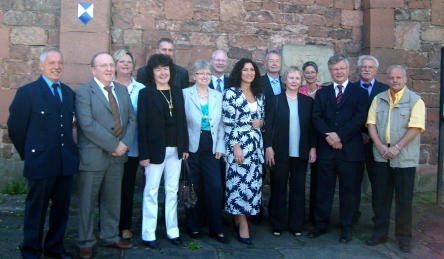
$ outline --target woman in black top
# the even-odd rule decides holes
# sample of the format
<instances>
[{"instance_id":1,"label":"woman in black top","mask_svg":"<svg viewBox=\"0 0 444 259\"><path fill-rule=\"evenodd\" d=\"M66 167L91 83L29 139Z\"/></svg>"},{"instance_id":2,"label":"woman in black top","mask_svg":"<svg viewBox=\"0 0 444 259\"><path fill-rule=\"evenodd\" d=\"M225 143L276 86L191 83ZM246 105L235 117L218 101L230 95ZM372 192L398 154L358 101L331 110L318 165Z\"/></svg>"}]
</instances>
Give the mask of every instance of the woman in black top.
<instances>
[{"instance_id":1,"label":"woman in black top","mask_svg":"<svg viewBox=\"0 0 444 259\"><path fill-rule=\"evenodd\" d=\"M165 188L165 220L168 238L170 242L176 245L182 244L177 221L177 195L181 164L181 159L188 158L188 134L185 116L183 95L181 89L172 85L172 80L174 76L173 63L170 57L160 54L155 54L147 62L146 73L148 78L146 83L147 87L139 92L138 107L139 157L140 163L145 169L146 182L143 197L142 239L145 245L151 248L158 248L155 233L157 223L158 205L157 197L160 181L163 173Z\"/></svg>"}]
</instances>

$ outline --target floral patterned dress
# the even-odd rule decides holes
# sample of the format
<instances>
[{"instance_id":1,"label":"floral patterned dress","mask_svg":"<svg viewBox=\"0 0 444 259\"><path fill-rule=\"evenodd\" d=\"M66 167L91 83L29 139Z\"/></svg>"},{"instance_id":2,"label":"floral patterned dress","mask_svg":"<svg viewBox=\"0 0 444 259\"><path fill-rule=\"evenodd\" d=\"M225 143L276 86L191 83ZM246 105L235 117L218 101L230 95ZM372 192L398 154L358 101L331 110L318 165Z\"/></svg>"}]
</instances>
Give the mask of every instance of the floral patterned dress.
<instances>
[{"instance_id":1,"label":"floral patterned dress","mask_svg":"<svg viewBox=\"0 0 444 259\"><path fill-rule=\"evenodd\" d=\"M251 111L246 98L240 88L229 88L224 92L223 101L223 120L224 124L226 153L225 158L227 164L226 173L226 198L225 211L234 215L255 215L259 213L260 209L262 185L262 164L264 161L264 156L262 135L260 129L254 129L250 122L254 119L264 120L264 97L256 98L257 108L255 112ZM233 144L239 143L244 155L244 161L242 165L237 164L234 159Z\"/></svg>"}]
</instances>

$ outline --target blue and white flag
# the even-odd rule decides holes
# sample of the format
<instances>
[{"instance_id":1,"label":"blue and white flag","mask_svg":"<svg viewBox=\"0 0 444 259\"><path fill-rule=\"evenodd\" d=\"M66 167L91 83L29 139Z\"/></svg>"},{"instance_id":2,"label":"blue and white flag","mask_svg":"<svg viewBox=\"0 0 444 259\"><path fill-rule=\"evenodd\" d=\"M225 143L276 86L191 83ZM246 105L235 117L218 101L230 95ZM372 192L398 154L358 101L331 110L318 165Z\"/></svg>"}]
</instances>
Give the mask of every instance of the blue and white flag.
<instances>
[{"instance_id":1,"label":"blue and white flag","mask_svg":"<svg viewBox=\"0 0 444 259\"><path fill-rule=\"evenodd\" d=\"M78 6L78 18L85 24L87 24L93 17L93 8L94 4L90 3L79 3Z\"/></svg>"}]
</instances>

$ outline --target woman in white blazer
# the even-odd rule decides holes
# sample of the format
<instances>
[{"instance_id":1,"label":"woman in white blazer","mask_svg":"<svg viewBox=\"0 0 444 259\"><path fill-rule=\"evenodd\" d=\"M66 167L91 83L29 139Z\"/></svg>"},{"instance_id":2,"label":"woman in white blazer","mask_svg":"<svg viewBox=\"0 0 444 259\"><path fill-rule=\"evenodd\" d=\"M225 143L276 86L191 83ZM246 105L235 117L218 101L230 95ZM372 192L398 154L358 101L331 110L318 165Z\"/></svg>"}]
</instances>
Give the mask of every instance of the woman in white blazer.
<instances>
[{"instance_id":1,"label":"woman in white blazer","mask_svg":"<svg viewBox=\"0 0 444 259\"><path fill-rule=\"evenodd\" d=\"M189 155L190 177L197 194L198 202L194 208L186 209L186 220L188 232L192 238L196 239L200 237L200 225L201 213L205 213L209 222L209 236L222 243L227 243L222 227L222 201L223 197L222 178L220 174L220 159L225 152L224 141L224 132L222 118L222 94L216 90L207 87L211 81L210 64L206 61L202 60L198 60L194 63L192 72L196 84L183 90L185 109L189 139Z\"/></svg>"}]
</instances>

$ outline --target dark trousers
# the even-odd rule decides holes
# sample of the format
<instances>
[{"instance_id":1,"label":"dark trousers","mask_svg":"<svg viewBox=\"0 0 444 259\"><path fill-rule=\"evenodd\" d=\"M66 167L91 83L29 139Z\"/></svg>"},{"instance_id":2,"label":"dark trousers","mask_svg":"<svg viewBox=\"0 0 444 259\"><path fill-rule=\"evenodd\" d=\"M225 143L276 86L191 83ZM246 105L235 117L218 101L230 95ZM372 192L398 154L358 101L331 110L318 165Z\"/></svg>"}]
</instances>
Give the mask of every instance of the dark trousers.
<instances>
[{"instance_id":1,"label":"dark trousers","mask_svg":"<svg viewBox=\"0 0 444 259\"><path fill-rule=\"evenodd\" d=\"M353 220L358 220L361 214L359 210L360 210L361 195L361 187L365 169L367 169L367 173L371 184L372 196L374 191L374 182L373 171L374 163L373 150L372 148L374 143L370 142L364 145L365 149L365 161L359 163L355 181L354 208ZM373 197L372 200L372 207L374 211Z\"/></svg>"},{"instance_id":2,"label":"dark trousers","mask_svg":"<svg viewBox=\"0 0 444 259\"><path fill-rule=\"evenodd\" d=\"M280 232L288 228L291 233L301 232L304 223L305 197L305 181L307 165L307 161L297 158L291 157L286 161L277 161L272 174L270 175L271 179L270 216L271 223L274 231L278 231ZM287 185L289 182L289 197L288 210L287 207Z\"/></svg>"},{"instance_id":3,"label":"dark trousers","mask_svg":"<svg viewBox=\"0 0 444 259\"><path fill-rule=\"evenodd\" d=\"M396 207L395 214L395 235L399 242L409 242L411 238L412 234L411 228L412 224L412 204L414 181L416 169L415 167L405 168L391 168L388 162L375 162L374 171L375 188L374 195L375 212L374 224L375 222L373 236L377 238L387 237L389 229L390 214L393 196L393 192L394 190Z\"/></svg>"},{"instance_id":4,"label":"dark trousers","mask_svg":"<svg viewBox=\"0 0 444 259\"><path fill-rule=\"evenodd\" d=\"M317 162L310 164L310 180L309 209L309 220L314 226L315 221L314 218L314 214L316 201L317 181Z\"/></svg>"},{"instance_id":5,"label":"dark trousers","mask_svg":"<svg viewBox=\"0 0 444 259\"><path fill-rule=\"evenodd\" d=\"M196 191L198 199L196 206L185 210L186 214L186 222L188 231L193 232L200 232L201 221L204 213L209 223L209 230L210 234L216 234L223 233L222 220L222 203L223 195L222 180L220 176L220 162L212 152L212 144L211 133L208 131L202 131L200 138L199 147L198 151L195 153L191 153L188 159L190 170L189 175Z\"/></svg>"},{"instance_id":6,"label":"dark trousers","mask_svg":"<svg viewBox=\"0 0 444 259\"><path fill-rule=\"evenodd\" d=\"M121 231L127 229L131 229L132 224L133 208L133 203L135 183L136 176L139 165L139 161L138 157L128 157L128 161L124 165L124 170L122 182L121 197L121 206L120 213L119 230Z\"/></svg>"},{"instance_id":7,"label":"dark trousers","mask_svg":"<svg viewBox=\"0 0 444 259\"><path fill-rule=\"evenodd\" d=\"M25 204L24 227L24 239L21 253L24 258L40 258L42 251L42 246L43 232L47 209L50 200L52 201L49 216L49 229L44 241L44 250L49 253L58 254L64 252L63 242L69 214L69 207L73 181L73 176L57 176L43 179L28 179L28 193Z\"/></svg>"},{"instance_id":8,"label":"dark trousers","mask_svg":"<svg viewBox=\"0 0 444 259\"><path fill-rule=\"evenodd\" d=\"M336 184L337 176L339 179L339 189L340 211L340 223L343 229L351 227L354 206L353 204L353 200L355 182L355 178L358 162L351 162L338 159L326 160L320 159L318 162L318 182L316 202L315 213L315 227L320 230L327 230L331 212Z\"/></svg>"}]
</instances>

